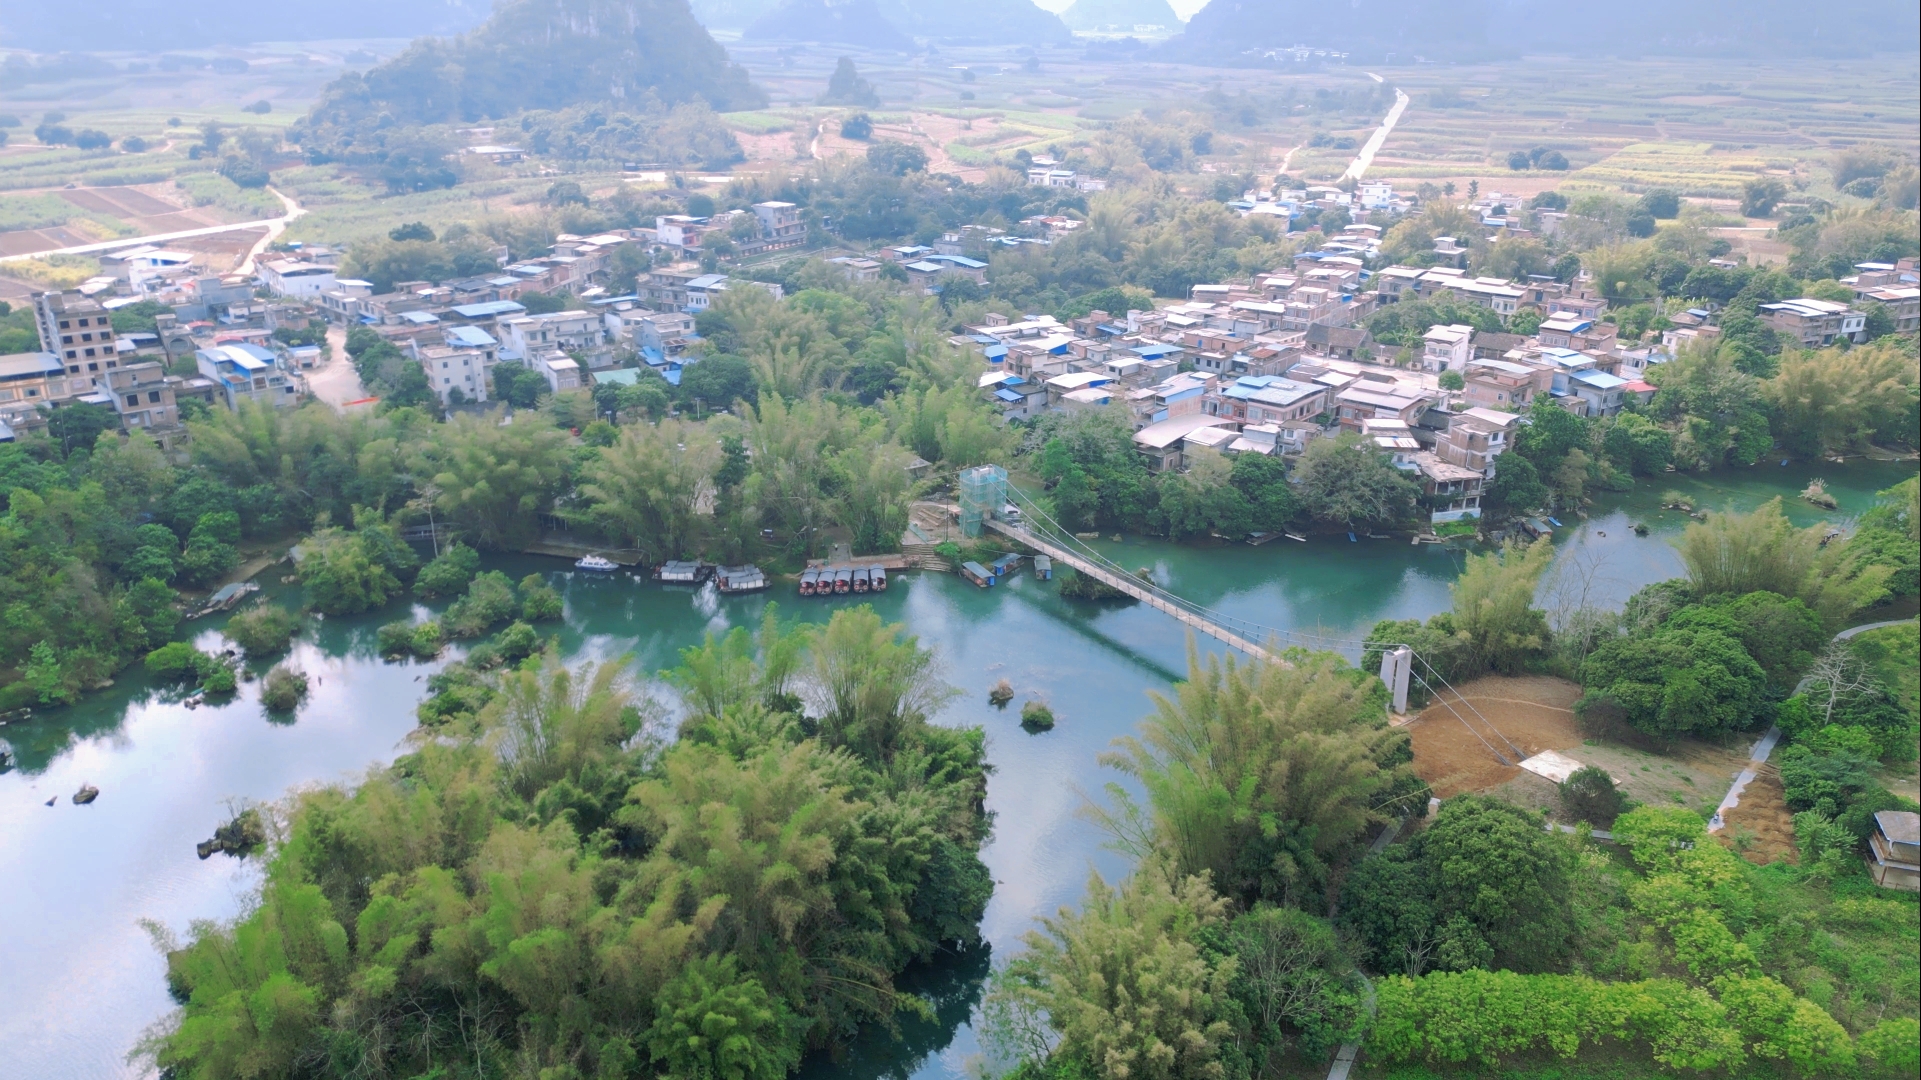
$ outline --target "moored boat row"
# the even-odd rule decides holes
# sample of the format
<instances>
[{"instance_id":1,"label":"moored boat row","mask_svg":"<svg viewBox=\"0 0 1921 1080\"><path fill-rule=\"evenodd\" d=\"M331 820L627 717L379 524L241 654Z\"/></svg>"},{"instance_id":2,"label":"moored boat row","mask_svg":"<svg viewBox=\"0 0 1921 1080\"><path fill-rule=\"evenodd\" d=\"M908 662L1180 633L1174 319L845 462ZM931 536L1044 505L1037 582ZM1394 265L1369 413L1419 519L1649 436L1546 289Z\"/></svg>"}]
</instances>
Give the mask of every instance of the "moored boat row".
<instances>
[{"instance_id":1,"label":"moored boat row","mask_svg":"<svg viewBox=\"0 0 1921 1080\"><path fill-rule=\"evenodd\" d=\"M802 573L799 586L800 596L825 596L886 591L888 581L886 568L877 566L843 567L810 567Z\"/></svg>"}]
</instances>

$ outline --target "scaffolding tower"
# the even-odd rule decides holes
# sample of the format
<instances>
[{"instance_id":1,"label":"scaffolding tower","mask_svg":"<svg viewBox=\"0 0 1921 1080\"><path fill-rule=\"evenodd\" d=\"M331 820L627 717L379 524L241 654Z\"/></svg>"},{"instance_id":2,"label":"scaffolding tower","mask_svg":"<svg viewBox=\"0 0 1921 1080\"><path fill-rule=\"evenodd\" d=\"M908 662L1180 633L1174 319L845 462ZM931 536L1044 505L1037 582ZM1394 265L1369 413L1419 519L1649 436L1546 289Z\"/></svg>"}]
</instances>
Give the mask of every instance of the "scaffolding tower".
<instances>
[{"instance_id":1,"label":"scaffolding tower","mask_svg":"<svg viewBox=\"0 0 1921 1080\"><path fill-rule=\"evenodd\" d=\"M959 479L960 528L964 536L976 539L981 533L983 520L997 514L1007 502L1007 474L1004 468L992 465L984 465L961 472Z\"/></svg>"}]
</instances>

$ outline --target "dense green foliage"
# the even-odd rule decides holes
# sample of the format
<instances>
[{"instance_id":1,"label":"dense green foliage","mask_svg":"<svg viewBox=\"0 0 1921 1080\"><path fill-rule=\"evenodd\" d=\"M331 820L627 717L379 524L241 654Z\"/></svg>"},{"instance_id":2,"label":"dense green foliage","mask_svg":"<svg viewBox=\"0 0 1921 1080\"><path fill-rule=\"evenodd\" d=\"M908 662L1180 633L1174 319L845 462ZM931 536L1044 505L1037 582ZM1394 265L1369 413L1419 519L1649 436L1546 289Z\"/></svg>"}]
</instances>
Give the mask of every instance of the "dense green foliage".
<instances>
[{"instance_id":1,"label":"dense green foliage","mask_svg":"<svg viewBox=\"0 0 1921 1080\"><path fill-rule=\"evenodd\" d=\"M257 907L231 927L203 926L169 957L169 981L186 1006L176 1026L148 1045L156 1060L182 1078L372 1070L406 1076L434 1066L450 1077L561 1069L568 1075L782 1077L806 1047L830 1045L915 1003L893 989L894 974L947 944L969 942L992 886L974 852L985 836L983 736L927 723L947 695L916 642L865 609L840 612L818 636L781 626L771 612L761 631L690 647L670 677L688 710L677 740L664 744L615 664L566 671L552 658L436 683L437 699L484 685L484 702L445 735L349 789L325 788L296 796Z\"/></svg>"}]
</instances>

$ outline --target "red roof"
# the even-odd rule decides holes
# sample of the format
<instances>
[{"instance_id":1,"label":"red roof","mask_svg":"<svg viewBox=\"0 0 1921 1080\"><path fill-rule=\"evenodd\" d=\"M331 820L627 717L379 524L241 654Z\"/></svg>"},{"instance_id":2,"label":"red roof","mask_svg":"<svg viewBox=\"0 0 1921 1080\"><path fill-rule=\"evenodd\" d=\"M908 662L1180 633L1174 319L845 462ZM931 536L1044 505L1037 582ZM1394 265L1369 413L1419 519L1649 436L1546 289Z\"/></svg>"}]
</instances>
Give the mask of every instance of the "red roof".
<instances>
[{"instance_id":1,"label":"red roof","mask_svg":"<svg viewBox=\"0 0 1921 1080\"><path fill-rule=\"evenodd\" d=\"M1643 380L1634 380L1625 384L1622 388L1625 392L1634 393L1654 393L1659 389Z\"/></svg>"}]
</instances>

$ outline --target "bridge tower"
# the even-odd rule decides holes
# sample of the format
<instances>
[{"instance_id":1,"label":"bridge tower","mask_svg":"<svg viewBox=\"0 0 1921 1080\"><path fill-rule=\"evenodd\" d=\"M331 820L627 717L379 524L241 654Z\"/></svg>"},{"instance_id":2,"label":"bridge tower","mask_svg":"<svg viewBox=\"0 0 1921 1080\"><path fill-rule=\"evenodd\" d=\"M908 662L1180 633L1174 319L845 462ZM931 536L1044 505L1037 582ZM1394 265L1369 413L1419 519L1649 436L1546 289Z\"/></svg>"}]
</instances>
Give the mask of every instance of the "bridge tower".
<instances>
[{"instance_id":1,"label":"bridge tower","mask_svg":"<svg viewBox=\"0 0 1921 1080\"><path fill-rule=\"evenodd\" d=\"M960 529L967 538L977 538L981 533L983 520L995 516L1007 502L1008 485L1006 469L995 465L984 465L961 472L959 480Z\"/></svg>"}]
</instances>

